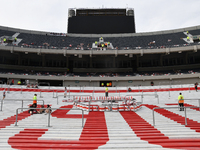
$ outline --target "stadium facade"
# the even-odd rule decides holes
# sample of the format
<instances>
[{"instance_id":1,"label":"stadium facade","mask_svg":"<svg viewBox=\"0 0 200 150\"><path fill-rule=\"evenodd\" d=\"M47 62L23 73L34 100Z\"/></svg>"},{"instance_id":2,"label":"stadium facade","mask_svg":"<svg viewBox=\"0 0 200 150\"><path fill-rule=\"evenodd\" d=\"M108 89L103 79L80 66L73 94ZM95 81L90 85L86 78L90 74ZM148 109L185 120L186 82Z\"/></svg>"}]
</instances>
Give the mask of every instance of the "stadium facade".
<instances>
[{"instance_id":1,"label":"stadium facade","mask_svg":"<svg viewBox=\"0 0 200 150\"><path fill-rule=\"evenodd\" d=\"M133 10L131 17L133 22L132 29L126 33L117 33L113 32L108 34L102 33L74 33L70 26L73 21L69 21L68 30L72 33L57 33L26 30L0 26L0 33L1 40L0 51L0 67L1 71L0 78L4 83L13 79L25 81L27 78L33 82L42 82L46 81L51 83L51 85L74 86L100 86L102 81L112 82L112 86L147 85L153 82L156 84L165 83L170 83L175 84L180 82L185 83L197 82L200 76L198 72L200 67L199 37L200 33L200 26L164 31L141 33L135 33L134 16ZM71 15L68 19L79 17L91 17L91 15L88 15L88 9L78 9L75 16L70 8ZM108 12L125 12L123 17L126 17L128 10L124 9L117 10L113 9L108 9L99 11L103 11L104 15ZM112 48L104 46L104 44L112 44ZM101 42L99 38L103 38L103 48ZM97 42L101 45L94 47ZM82 13L85 15L77 15ZM6 42L2 41L6 38ZM92 17L96 16L93 13ZM96 11L90 10L94 13ZM110 30L105 29L106 32Z\"/></svg>"}]
</instances>

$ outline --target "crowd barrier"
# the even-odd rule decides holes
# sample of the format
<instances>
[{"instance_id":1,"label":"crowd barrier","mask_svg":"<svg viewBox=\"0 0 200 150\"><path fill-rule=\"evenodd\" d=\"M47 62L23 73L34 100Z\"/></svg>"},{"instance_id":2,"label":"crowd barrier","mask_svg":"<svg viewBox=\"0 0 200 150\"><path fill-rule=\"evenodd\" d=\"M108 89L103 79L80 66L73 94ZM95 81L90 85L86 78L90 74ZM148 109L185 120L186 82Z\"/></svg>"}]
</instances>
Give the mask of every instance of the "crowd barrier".
<instances>
[{"instance_id":1,"label":"crowd barrier","mask_svg":"<svg viewBox=\"0 0 200 150\"><path fill-rule=\"evenodd\" d=\"M24 101L34 101L31 99L2 99L1 102L1 110L0 111L4 110L3 109L3 101L21 101L22 103L22 109L23 107ZM43 102L43 106L44 104L44 100L37 100L38 102L41 101ZM21 109L21 111L22 111L22 110Z\"/></svg>"},{"instance_id":2,"label":"crowd barrier","mask_svg":"<svg viewBox=\"0 0 200 150\"><path fill-rule=\"evenodd\" d=\"M49 109L54 110L78 110L82 111L82 129L84 126L84 111L79 109L66 108L44 108L46 109L51 110ZM16 119L15 126L17 126L18 118L18 110L20 109L25 110L23 109L27 110L31 109L29 108L17 108L16 111ZM49 110L48 116L48 127L52 127L50 125L50 114L51 114ZM32 109L38 109L36 110L41 109L45 109L43 108L31 108Z\"/></svg>"}]
</instances>

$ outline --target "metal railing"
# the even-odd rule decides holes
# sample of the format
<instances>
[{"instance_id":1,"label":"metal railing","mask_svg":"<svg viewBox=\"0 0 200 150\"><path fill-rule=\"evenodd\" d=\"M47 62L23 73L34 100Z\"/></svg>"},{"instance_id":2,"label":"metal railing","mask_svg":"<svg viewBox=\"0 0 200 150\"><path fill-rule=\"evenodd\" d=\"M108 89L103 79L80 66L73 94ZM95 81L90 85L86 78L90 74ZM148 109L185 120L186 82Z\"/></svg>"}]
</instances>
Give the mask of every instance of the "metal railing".
<instances>
[{"instance_id":1,"label":"metal railing","mask_svg":"<svg viewBox=\"0 0 200 150\"><path fill-rule=\"evenodd\" d=\"M43 98L42 93L43 92L50 91L46 89L40 89L40 93L39 97L42 98ZM49 89L50 89L50 88L49 87Z\"/></svg>"},{"instance_id":2,"label":"metal railing","mask_svg":"<svg viewBox=\"0 0 200 150\"><path fill-rule=\"evenodd\" d=\"M155 117L154 113L155 109L167 109L176 108L181 108L179 107L178 106L176 107L159 107L153 108L152 112L153 116L153 126L155 126ZM184 108L185 120L185 125L187 125L187 118L186 109L189 108L200 108L198 107L181 107L182 108Z\"/></svg>"},{"instance_id":3,"label":"metal railing","mask_svg":"<svg viewBox=\"0 0 200 150\"><path fill-rule=\"evenodd\" d=\"M35 110L40 109L57 110L78 110L82 111L82 127L84 127L84 111L80 109L75 109L67 108L17 108L16 111L16 119L15 126L17 126L18 116L18 110L20 109L24 110L25 109L27 110L32 109L37 109ZM48 127L50 127L50 114L51 114L49 110L48 115Z\"/></svg>"},{"instance_id":4,"label":"metal railing","mask_svg":"<svg viewBox=\"0 0 200 150\"><path fill-rule=\"evenodd\" d=\"M57 106L58 104L58 97L62 97L60 96L64 97L64 93L63 95L58 95L56 96L57 100Z\"/></svg>"},{"instance_id":5,"label":"metal railing","mask_svg":"<svg viewBox=\"0 0 200 150\"><path fill-rule=\"evenodd\" d=\"M88 106L88 111L90 111L90 105L91 101L100 102L103 104L101 105L108 106L110 107L110 111L112 111L112 107L116 105L118 106L120 105L112 102L116 102L123 101L126 103L126 99L120 99L122 100L116 99L108 99L102 100L104 99L100 100L91 99L87 102L89 103ZM136 108L135 110L136 107L141 105L143 103L141 102L135 102L137 103L133 105L126 105L129 106L129 110L130 108L130 106L133 106L135 112ZM87 104L83 104L85 103L78 101L80 100L73 100L73 102L77 103L78 105L78 103L84 106L87 106ZM108 103L105 103L106 102Z\"/></svg>"},{"instance_id":6,"label":"metal railing","mask_svg":"<svg viewBox=\"0 0 200 150\"><path fill-rule=\"evenodd\" d=\"M1 87L1 89L3 85L3 81L0 80Z\"/></svg>"},{"instance_id":7,"label":"metal railing","mask_svg":"<svg viewBox=\"0 0 200 150\"><path fill-rule=\"evenodd\" d=\"M142 94L129 94L124 97L133 96L141 96L141 101L143 104L143 100L144 96L155 96L155 99L156 97L159 105L159 97L157 93L153 94L143 94L143 91Z\"/></svg>"},{"instance_id":8,"label":"metal railing","mask_svg":"<svg viewBox=\"0 0 200 150\"><path fill-rule=\"evenodd\" d=\"M89 95L66 95L67 98L68 96L68 100L71 96L74 103L76 101L76 102L80 102L81 100L78 99L76 100L75 97L89 97L89 101L88 104L90 108L90 104L92 99L91 97L93 96ZM58 97L64 96L63 97L65 96L63 95L58 95L57 98L57 105L58 103Z\"/></svg>"},{"instance_id":9,"label":"metal railing","mask_svg":"<svg viewBox=\"0 0 200 150\"><path fill-rule=\"evenodd\" d=\"M53 98L57 98L58 92L57 90L53 90ZM56 96L54 96L54 93L56 93Z\"/></svg>"},{"instance_id":10,"label":"metal railing","mask_svg":"<svg viewBox=\"0 0 200 150\"><path fill-rule=\"evenodd\" d=\"M159 89L160 91L157 90L157 89L154 91L159 92L164 92L162 91L166 92L168 91L169 98L170 97L171 97L170 93L170 89L168 88L161 88Z\"/></svg>"},{"instance_id":11,"label":"metal railing","mask_svg":"<svg viewBox=\"0 0 200 150\"><path fill-rule=\"evenodd\" d=\"M73 102L77 101L76 100L75 97L81 97L79 96L89 97L89 103L88 101L89 109L89 113L90 111L90 107L91 99L91 95L71 95L69 96L73 96ZM78 102L80 101L78 100L77 100Z\"/></svg>"},{"instance_id":12,"label":"metal railing","mask_svg":"<svg viewBox=\"0 0 200 150\"><path fill-rule=\"evenodd\" d=\"M188 100L198 100L199 102L199 111L200 109L200 99L196 98L197 99L193 98L195 99L183 99L187 101Z\"/></svg>"},{"instance_id":13,"label":"metal railing","mask_svg":"<svg viewBox=\"0 0 200 150\"><path fill-rule=\"evenodd\" d=\"M0 111L2 111L3 107L3 101L21 101L22 103L22 108L23 108L24 101L34 101L31 99L2 99L1 102L1 110ZM38 101L42 101L44 106L44 100L36 100ZM24 110L20 110L22 111Z\"/></svg>"},{"instance_id":14,"label":"metal railing","mask_svg":"<svg viewBox=\"0 0 200 150\"><path fill-rule=\"evenodd\" d=\"M47 84L49 87L50 90L50 83L48 82L40 82L39 81L38 86L41 86L43 84Z\"/></svg>"}]
</instances>

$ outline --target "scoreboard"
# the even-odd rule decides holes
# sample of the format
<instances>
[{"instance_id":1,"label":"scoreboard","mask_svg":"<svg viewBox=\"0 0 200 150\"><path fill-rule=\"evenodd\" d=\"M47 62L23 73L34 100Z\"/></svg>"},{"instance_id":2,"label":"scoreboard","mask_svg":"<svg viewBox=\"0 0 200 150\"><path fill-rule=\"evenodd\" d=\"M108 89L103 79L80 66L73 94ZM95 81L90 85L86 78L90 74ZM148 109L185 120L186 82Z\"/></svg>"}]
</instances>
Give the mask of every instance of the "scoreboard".
<instances>
[{"instance_id":1,"label":"scoreboard","mask_svg":"<svg viewBox=\"0 0 200 150\"><path fill-rule=\"evenodd\" d=\"M135 33L135 28L134 13L132 9L131 10L121 9L81 9L73 10L75 9L70 9L68 15L68 33L87 34L104 34L125 33Z\"/></svg>"}]
</instances>

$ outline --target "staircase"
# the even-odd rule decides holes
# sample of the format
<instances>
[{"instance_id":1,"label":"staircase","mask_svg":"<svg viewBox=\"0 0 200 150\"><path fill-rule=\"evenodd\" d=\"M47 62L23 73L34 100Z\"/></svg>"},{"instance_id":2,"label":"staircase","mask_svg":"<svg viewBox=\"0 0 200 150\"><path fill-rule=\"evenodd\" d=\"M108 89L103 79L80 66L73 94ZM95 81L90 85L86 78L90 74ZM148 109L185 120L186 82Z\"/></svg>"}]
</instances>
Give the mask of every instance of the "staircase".
<instances>
[{"instance_id":1,"label":"staircase","mask_svg":"<svg viewBox=\"0 0 200 150\"><path fill-rule=\"evenodd\" d=\"M184 112L181 112L176 109L171 110L161 109L155 111L156 125L153 127L152 113L152 109L158 106L164 106L162 105L149 105L145 104L136 112L131 111L115 112L85 112L84 119L84 128L82 128L82 116L78 110L70 111L56 110L51 115L51 127L47 127L47 119L48 115L40 114L29 115L27 111L19 113L18 127L14 123L15 117L12 112L9 117L0 120L0 149L5 150L17 149L24 150L71 149L78 149L85 150L96 149L115 150L113 149L122 150L131 150L136 149L141 150L184 149L191 150L200 148L200 135L199 110L188 110L187 114L188 118L188 125L184 126Z\"/></svg>"}]
</instances>

